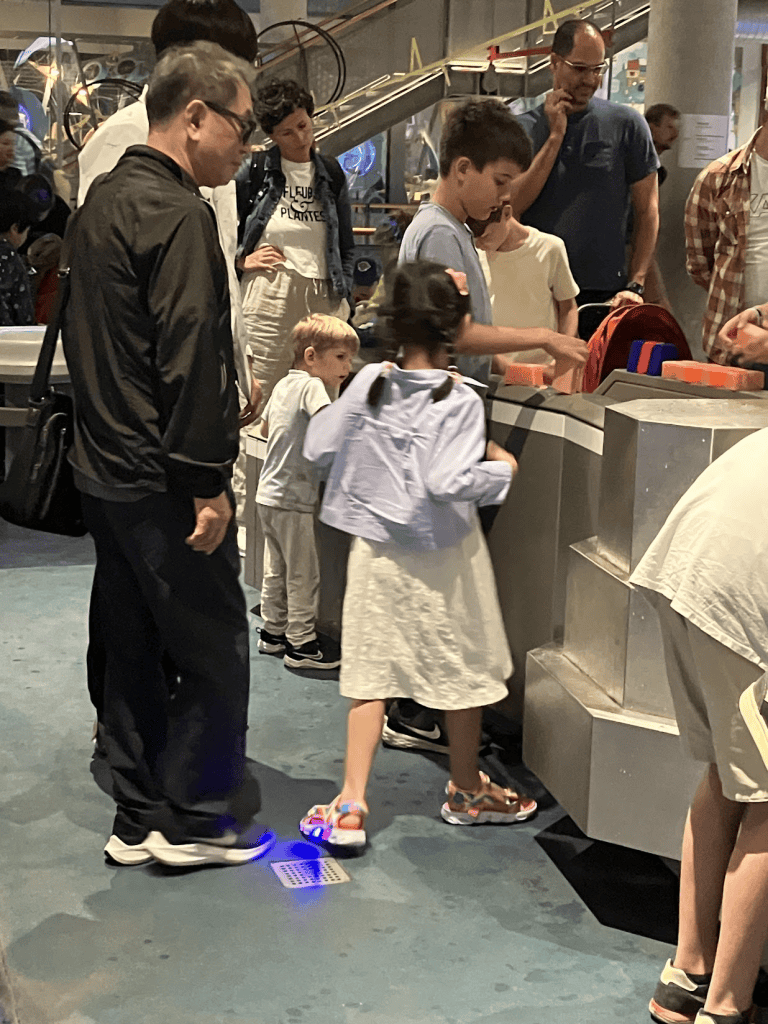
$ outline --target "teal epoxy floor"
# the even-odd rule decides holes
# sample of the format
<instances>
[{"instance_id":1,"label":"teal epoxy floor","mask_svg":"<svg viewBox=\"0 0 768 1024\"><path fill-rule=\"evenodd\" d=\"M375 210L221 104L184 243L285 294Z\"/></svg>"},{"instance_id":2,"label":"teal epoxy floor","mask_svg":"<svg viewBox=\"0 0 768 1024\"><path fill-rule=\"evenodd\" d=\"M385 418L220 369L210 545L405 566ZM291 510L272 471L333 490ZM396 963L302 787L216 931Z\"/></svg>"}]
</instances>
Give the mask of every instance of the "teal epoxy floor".
<instances>
[{"instance_id":1,"label":"teal epoxy floor","mask_svg":"<svg viewBox=\"0 0 768 1024\"><path fill-rule=\"evenodd\" d=\"M608 1024L647 1020L647 1001L669 946L601 925L533 839L564 812L552 806L530 823L509 828L462 829L448 826L438 817L446 771L438 759L381 749L371 791L370 847L361 857L342 860L353 881L319 890L292 892L281 887L268 862L303 856L296 821L310 804L333 797L340 773L345 710L334 679L304 678L254 650L249 755L257 762L264 795L263 821L278 831L279 844L269 857L250 866L175 874L156 868L116 868L105 865L101 850L112 821L112 803L96 786L88 770L92 714L84 683L85 623L92 569L90 543L37 536L0 525L0 947L0 1006L2 1024L361 1024Z\"/></svg>"}]
</instances>

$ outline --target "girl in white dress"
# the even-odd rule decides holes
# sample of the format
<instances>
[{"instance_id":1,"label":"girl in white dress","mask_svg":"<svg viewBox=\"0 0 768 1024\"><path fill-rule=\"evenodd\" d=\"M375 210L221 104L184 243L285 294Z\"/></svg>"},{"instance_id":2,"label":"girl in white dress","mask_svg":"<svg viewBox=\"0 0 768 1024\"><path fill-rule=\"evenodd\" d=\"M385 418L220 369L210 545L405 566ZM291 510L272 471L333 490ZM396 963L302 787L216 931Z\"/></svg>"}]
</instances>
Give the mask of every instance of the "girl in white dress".
<instances>
[{"instance_id":1,"label":"girl in white dress","mask_svg":"<svg viewBox=\"0 0 768 1024\"><path fill-rule=\"evenodd\" d=\"M338 401L318 412L309 423L303 455L328 477L320 518L327 524L353 535L343 612L341 694L350 698L345 774L341 792L330 804L313 806L299 825L305 835L339 845L365 845L366 788L382 729L386 698L409 698L444 712L450 743L450 774L441 816L451 824L510 824L533 816L537 803L491 782L477 767L483 706L504 699L512 666L488 551L478 522L477 505L502 503L516 469L516 459L491 441L486 446L484 405L476 393L455 374L448 373L449 351L471 310L464 276L432 262L402 264L393 274L381 322L393 350L402 353L398 363L370 364L361 370Z\"/></svg>"}]
</instances>

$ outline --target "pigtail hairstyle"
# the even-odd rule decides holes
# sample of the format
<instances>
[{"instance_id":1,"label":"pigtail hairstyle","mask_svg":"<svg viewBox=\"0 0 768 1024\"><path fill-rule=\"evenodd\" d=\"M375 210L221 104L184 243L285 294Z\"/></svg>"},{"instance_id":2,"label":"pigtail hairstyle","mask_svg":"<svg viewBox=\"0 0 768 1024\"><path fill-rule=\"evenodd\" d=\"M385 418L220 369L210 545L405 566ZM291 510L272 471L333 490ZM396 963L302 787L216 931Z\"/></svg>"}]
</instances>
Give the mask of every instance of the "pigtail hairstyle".
<instances>
[{"instance_id":1,"label":"pigtail hairstyle","mask_svg":"<svg viewBox=\"0 0 768 1024\"><path fill-rule=\"evenodd\" d=\"M399 265L387 281L387 298L380 311L380 336L388 348L395 352L401 348L417 347L433 358L443 348L451 350L462 322L471 309L469 295L460 293L453 279L442 264L431 261L423 260ZM380 402L386 377L391 367L387 367L376 379L369 390L367 401L373 408ZM445 380L433 391L432 399L435 403L446 397L453 387L453 378L448 374Z\"/></svg>"}]
</instances>

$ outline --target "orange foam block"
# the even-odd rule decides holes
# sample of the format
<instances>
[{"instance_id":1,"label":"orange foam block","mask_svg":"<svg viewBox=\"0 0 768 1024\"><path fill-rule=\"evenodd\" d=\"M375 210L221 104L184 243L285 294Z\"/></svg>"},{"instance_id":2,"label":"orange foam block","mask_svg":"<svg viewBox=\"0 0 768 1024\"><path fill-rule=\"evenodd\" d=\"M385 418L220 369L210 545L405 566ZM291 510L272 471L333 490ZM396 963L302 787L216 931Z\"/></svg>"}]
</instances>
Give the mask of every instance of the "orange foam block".
<instances>
[{"instance_id":1,"label":"orange foam block","mask_svg":"<svg viewBox=\"0 0 768 1024\"><path fill-rule=\"evenodd\" d=\"M551 376L551 387L562 394L581 393L585 366L573 363L569 360L558 360L547 376Z\"/></svg>"},{"instance_id":2,"label":"orange foam block","mask_svg":"<svg viewBox=\"0 0 768 1024\"><path fill-rule=\"evenodd\" d=\"M733 391L752 391L764 389L764 372L692 361L667 361L662 366L662 377L671 378L721 388Z\"/></svg>"},{"instance_id":3,"label":"orange foam block","mask_svg":"<svg viewBox=\"0 0 768 1024\"><path fill-rule=\"evenodd\" d=\"M680 380L691 383L704 384L703 375L708 364L689 360L670 360L662 363L662 377Z\"/></svg>"},{"instance_id":4,"label":"orange foam block","mask_svg":"<svg viewBox=\"0 0 768 1024\"><path fill-rule=\"evenodd\" d=\"M510 363L506 368L504 384L509 385L520 385L538 387L546 387L545 374L545 366L539 364L517 363Z\"/></svg>"}]
</instances>

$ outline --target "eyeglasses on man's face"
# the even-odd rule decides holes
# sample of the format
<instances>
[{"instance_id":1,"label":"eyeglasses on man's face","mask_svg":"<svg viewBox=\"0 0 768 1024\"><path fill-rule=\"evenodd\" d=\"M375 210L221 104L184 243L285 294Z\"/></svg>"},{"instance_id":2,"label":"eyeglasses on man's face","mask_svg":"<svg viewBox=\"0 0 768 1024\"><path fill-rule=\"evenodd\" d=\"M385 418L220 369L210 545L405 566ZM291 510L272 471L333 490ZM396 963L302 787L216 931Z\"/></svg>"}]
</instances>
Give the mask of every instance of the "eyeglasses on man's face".
<instances>
[{"instance_id":1,"label":"eyeglasses on man's face","mask_svg":"<svg viewBox=\"0 0 768 1024\"><path fill-rule=\"evenodd\" d=\"M247 144L254 134L259 126L257 121L252 118L246 118L227 108L213 101L207 100L203 100L204 105L221 116L232 120L236 122L239 128L241 140L242 144Z\"/></svg>"},{"instance_id":2,"label":"eyeglasses on man's face","mask_svg":"<svg viewBox=\"0 0 768 1024\"><path fill-rule=\"evenodd\" d=\"M596 65L587 65L579 63L574 63L560 56L561 62L565 64L580 75L587 75L600 77L604 74L608 67L608 61L604 61Z\"/></svg>"}]
</instances>

